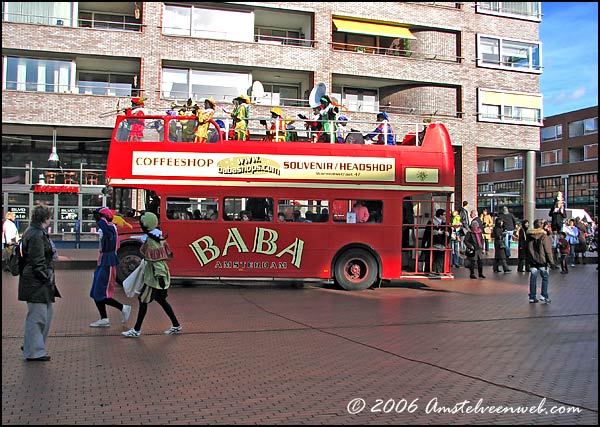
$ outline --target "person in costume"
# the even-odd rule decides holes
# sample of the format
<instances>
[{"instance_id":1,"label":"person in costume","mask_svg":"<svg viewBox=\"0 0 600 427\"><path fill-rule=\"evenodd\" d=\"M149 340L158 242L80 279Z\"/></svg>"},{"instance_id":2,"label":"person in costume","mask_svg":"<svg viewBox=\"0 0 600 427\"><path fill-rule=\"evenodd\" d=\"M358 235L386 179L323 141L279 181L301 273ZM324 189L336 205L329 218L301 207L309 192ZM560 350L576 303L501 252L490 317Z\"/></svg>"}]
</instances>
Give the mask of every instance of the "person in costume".
<instances>
[{"instance_id":1,"label":"person in costume","mask_svg":"<svg viewBox=\"0 0 600 427\"><path fill-rule=\"evenodd\" d=\"M207 141L208 129L211 120L215 113L216 105L215 100L211 98L207 98L204 102L204 109L195 109L195 113L198 119L198 125L195 131L195 138L194 142L199 143L204 143Z\"/></svg>"},{"instance_id":2,"label":"person in costume","mask_svg":"<svg viewBox=\"0 0 600 427\"><path fill-rule=\"evenodd\" d=\"M128 119L130 124L129 141L142 141L144 135L145 123L143 119ZM131 108L126 109L126 116L135 116L146 115L147 111L145 108L145 98L135 97L130 100L132 104Z\"/></svg>"},{"instance_id":3,"label":"person in costume","mask_svg":"<svg viewBox=\"0 0 600 427\"><path fill-rule=\"evenodd\" d=\"M248 126L249 116L249 110L250 100L247 95L243 94L233 100L234 110L230 113L233 120L234 139L241 140L248 140L249 138Z\"/></svg>"},{"instance_id":4,"label":"person in costume","mask_svg":"<svg viewBox=\"0 0 600 427\"><path fill-rule=\"evenodd\" d=\"M134 338L141 336L141 327L147 311L148 304L154 300L161 306L171 321L173 325L163 333L170 335L180 332L182 328L171 306L167 301L168 291L170 284L170 272L166 261L173 256L165 239L158 227L158 218L153 212L145 212L140 218L140 223L142 230L145 234L142 238L143 243L140 250L146 262L144 273L144 283L139 296L139 309L135 325L129 330L121 334L126 337Z\"/></svg>"},{"instance_id":5,"label":"person in costume","mask_svg":"<svg viewBox=\"0 0 600 427\"><path fill-rule=\"evenodd\" d=\"M102 327L109 327L110 323L106 309L107 305L117 309L122 313L121 322L124 323L128 320L131 310L131 306L123 304L113 298L114 294L116 278L116 268L119 262L116 252L118 240L117 226L112 222L115 214L107 207L102 207L95 210L93 214L100 237L100 242L99 255L96 269L94 275L90 292L90 296L94 301L100 315L100 319L88 325L93 328Z\"/></svg>"},{"instance_id":6,"label":"person in costume","mask_svg":"<svg viewBox=\"0 0 600 427\"><path fill-rule=\"evenodd\" d=\"M264 124L267 128L270 122L270 128L268 128L266 137L265 138L266 141L282 142L286 142L287 121L283 119L283 113L280 107L273 107L270 111L271 115L271 119L268 124L265 120Z\"/></svg>"},{"instance_id":7,"label":"person in costume","mask_svg":"<svg viewBox=\"0 0 600 427\"><path fill-rule=\"evenodd\" d=\"M389 118L386 112L379 112L377 115L377 121L380 123L374 131L367 135L367 138L376 140L375 144L382 145L395 145L394 133L391 125L389 122Z\"/></svg>"}]
</instances>

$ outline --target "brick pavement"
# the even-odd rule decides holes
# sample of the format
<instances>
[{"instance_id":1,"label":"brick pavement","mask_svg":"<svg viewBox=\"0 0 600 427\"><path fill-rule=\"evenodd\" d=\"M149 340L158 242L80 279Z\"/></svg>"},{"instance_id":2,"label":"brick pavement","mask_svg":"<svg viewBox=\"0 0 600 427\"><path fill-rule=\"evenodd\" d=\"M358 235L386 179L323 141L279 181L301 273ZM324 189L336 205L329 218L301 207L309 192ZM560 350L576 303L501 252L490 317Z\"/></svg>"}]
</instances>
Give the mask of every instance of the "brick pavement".
<instances>
[{"instance_id":1,"label":"brick pavement","mask_svg":"<svg viewBox=\"0 0 600 427\"><path fill-rule=\"evenodd\" d=\"M595 265L578 266L567 275L551 274L551 305L527 304L528 277L525 273L493 274L490 267L485 268L486 280L470 280L466 269L458 269L454 281L394 282L374 291L348 292L320 287L261 286L230 284L172 288L169 299L185 329L178 337L161 334L170 324L156 303L150 305L140 339L121 338L118 312L108 307L112 327L92 330L87 325L97 318L96 308L88 296L93 270L59 270L56 275L64 297L55 304L55 315L47 348L53 359L47 363L24 362L19 354L26 305L16 301L16 279L2 273L2 424L597 424L598 420L598 282ZM514 411L519 407L536 407L544 402L544 409L577 407L581 413L558 414L542 413L490 413L489 405L501 405ZM479 411L451 413L435 412L468 400L474 407L481 398ZM348 403L355 398L364 398L367 408L355 416L348 413ZM132 326L137 309L137 301L128 325ZM119 299L126 300L119 289Z\"/></svg>"}]
</instances>

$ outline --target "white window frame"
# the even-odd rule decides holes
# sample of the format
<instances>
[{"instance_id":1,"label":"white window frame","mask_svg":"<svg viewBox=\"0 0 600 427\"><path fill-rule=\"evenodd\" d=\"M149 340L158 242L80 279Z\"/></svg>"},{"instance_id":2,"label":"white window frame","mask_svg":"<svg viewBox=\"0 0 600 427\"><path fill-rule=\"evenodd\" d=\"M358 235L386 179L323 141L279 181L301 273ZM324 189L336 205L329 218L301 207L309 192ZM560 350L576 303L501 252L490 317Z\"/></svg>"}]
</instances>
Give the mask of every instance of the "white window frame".
<instances>
[{"instance_id":1,"label":"white window frame","mask_svg":"<svg viewBox=\"0 0 600 427\"><path fill-rule=\"evenodd\" d=\"M521 155L517 155L513 156L505 157L503 160L504 171L520 170L524 168L522 167L523 161L523 156ZM509 166L509 162L513 161L514 165L513 166Z\"/></svg>"},{"instance_id":2,"label":"white window frame","mask_svg":"<svg viewBox=\"0 0 600 427\"><path fill-rule=\"evenodd\" d=\"M568 123L568 138L574 138L598 133L598 117L593 118L589 118L581 120L573 121ZM581 134L576 133L580 130ZM578 128L581 126L581 129Z\"/></svg>"},{"instance_id":3,"label":"white window frame","mask_svg":"<svg viewBox=\"0 0 600 427\"><path fill-rule=\"evenodd\" d=\"M548 166L559 165L563 163L562 158L562 149L557 149L553 150L545 151L541 152L540 161L540 166L545 167L543 166ZM554 158L554 160L552 161L546 161L544 160L545 156L550 156Z\"/></svg>"},{"instance_id":4,"label":"white window frame","mask_svg":"<svg viewBox=\"0 0 600 427\"><path fill-rule=\"evenodd\" d=\"M560 140L563 138L562 124L557 124L559 125L555 125L542 128L540 133L541 141L544 142ZM544 132L549 133L551 133L552 137L548 137L544 138Z\"/></svg>"},{"instance_id":5,"label":"white window frame","mask_svg":"<svg viewBox=\"0 0 600 427\"><path fill-rule=\"evenodd\" d=\"M479 67L510 70L521 72L527 72L541 74L543 69L542 64L542 42L533 42L528 40L505 38L484 34L477 34L477 64ZM528 51L526 56L528 59L528 65L524 67L502 63L502 59L509 48L508 43L520 43L528 45ZM484 50L484 45L481 39L491 39L497 42L497 53L498 57L497 61L485 61L483 57ZM537 60L540 63L534 67L533 49L537 46L538 50Z\"/></svg>"},{"instance_id":6,"label":"white window frame","mask_svg":"<svg viewBox=\"0 0 600 427\"><path fill-rule=\"evenodd\" d=\"M161 69L161 86L163 89L161 92L161 99L185 100L191 98L198 101L204 98L211 97L217 102L223 102L230 103L233 99L246 91L252 84L252 73L238 73L216 70L206 70L190 68L180 68L173 66L163 66ZM169 83L164 81L164 70L174 71L182 77L185 75L185 82L180 81L175 83L185 83L187 86L187 92L181 96L172 96L172 89L166 89ZM222 88L232 88L235 86L228 86L224 83L227 79L237 85L234 90L227 94L209 93L193 93L194 81L202 81L211 82L211 79L215 84L204 85L208 87ZM205 74L202 79L200 74ZM235 82L236 79L240 81Z\"/></svg>"},{"instance_id":7,"label":"white window frame","mask_svg":"<svg viewBox=\"0 0 600 427\"><path fill-rule=\"evenodd\" d=\"M596 144L592 144L584 145L584 159L585 161L594 160L598 160L597 152L598 148L598 143L594 143ZM588 155L588 151L591 151L591 147L595 147L596 152L596 156L594 157L589 157Z\"/></svg>"},{"instance_id":8,"label":"white window frame","mask_svg":"<svg viewBox=\"0 0 600 427\"><path fill-rule=\"evenodd\" d=\"M541 127L543 124L543 113L542 109L543 101L541 94L537 93L532 93L508 91L499 91L494 89L478 88L478 121L485 122L490 122L512 124L528 125ZM504 100L500 105L496 104L484 104L483 99L482 92L486 92L493 93L511 95L522 95L536 97L540 97L540 109L504 104ZM493 108L499 110L498 113L489 114L485 111ZM529 119L532 115L534 119Z\"/></svg>"},{"instance_id":9,"label":"white window frame","mask_svg":"<svg viewBox=\"0 0 600 427\"><path fill-rule=\"evenodd\" d=\"M542 17L541 2L481 2L477 2L476 7L476 11L477 13L494 15L515 18L540 22ZM504 6L508 3L533 3L531 8L534 12L534 14L525 14L506 12ZM537 3L537 7L533 5ZM486 7L487 5L489 3L489 7ZM537 12L534 11L537 9Z\"/></svg>"},{"instance_id":10,"label":"white window frame","mask_svg":"<svg viewBox=\"0 0 600 427\"><path fill-rule=\"evenodd\" d=\"M477 162L477 173L480 174L485 174L489 173L489 161L487 160L482 160Z\"/></svg>"},{"instance_id":11,"label":"white window frame","mask_svg":"<svg viewBox=\"0 0 600 427\"><path fill-rule=\"evenodd\" d=\"M163 21L162 34L169 36L178 36L219 40L224 40L246 42L254 42L254 12L250 11L217 9L207 8L190 5L186 6L171 4L163 4ZM170 15L178 11L187 12L182 20L172 19ZM215 15L210 17L202 16L202 14ZM200 28L204 24L208 25L207 28ZM189 18L188 23L184 22ZM170 26L175 23L177 26Z\"/></svg>"}]
</instances>

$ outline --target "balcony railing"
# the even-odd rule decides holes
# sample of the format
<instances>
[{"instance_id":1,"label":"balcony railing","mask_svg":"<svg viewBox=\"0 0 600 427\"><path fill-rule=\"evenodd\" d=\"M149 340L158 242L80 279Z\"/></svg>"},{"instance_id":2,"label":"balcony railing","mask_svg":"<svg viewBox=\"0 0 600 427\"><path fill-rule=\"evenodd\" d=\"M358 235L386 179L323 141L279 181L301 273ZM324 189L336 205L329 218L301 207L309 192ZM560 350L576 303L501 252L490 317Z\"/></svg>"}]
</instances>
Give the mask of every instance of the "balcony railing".
<instances>
[{"instance_id":1,"label":"balcony railing","mask_svg":"<svg viewBox=\"0 0 600 427\"><path fill-rule=\"evenodd\" d=\"M105 169L85 168L81 165L80 168L57 168L35 165L31 162L23 167L7 166L2 167L2 185L13 184L32 185L36 184L47 185L67 185L90 186L105 186Z\"/></svg>"},{"instance_id":2,"label":"balcony railing","mask_svg":"<svg viewBox=\"0 0 600 427\"><path fill-rule=\"evenodd\" d=\"M422 60L433 60L438 61L458 63L462 62L463 57L457 56L451 56L442 54L434 53L419 52L411 50L393 49L393 48L378 46L358 45L336 42L330 42L333 51L345 51L349 52L401 57Z\"/></svg>"},{"instance_id":3,"label":"balcony railing","mask_svg":"<svg viewBox=\"0 0 600 427\"><path fill-rule=\"evenodd\" d=\"M122 21L108 21L93 19L73 18L61 16L55 16L39 15L12 13L5 13L2 21L7 22L55 26L69 26L67 27L77 26L80 28L86 28L140 32L143 24L135 22L127 22L125 14ZM77 25L71 24L75 20Z\"/></svg>"}]
</instances>

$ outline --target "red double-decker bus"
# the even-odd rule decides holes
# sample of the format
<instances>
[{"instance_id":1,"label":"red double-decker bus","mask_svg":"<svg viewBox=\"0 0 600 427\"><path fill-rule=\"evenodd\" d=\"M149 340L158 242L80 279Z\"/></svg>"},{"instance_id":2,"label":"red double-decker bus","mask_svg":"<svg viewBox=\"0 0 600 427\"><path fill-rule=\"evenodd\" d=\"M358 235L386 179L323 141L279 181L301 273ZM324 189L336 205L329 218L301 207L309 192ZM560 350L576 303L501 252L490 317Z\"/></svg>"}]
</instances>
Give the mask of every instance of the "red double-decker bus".
<instances>
[{"instance_id":1,"label":"red double-decker bus","mask_svg":"<svg viewBox=\"0 0 600 427\"><path fill-rule=\"evenodd\" d=\"M119 279L125 278L139 263L140 229L136 218L142 211L153 211L159 216L161 229L168 239L175 256L169 264L173 279L333 281L346 290L357 290L380 285L382 280L409 279L450 279L448 223L455 179L453 150L447 129L440 123L428 124L415 139L420 125L413 125L412 136L404 139L413 145L384 146L380 145L225 140L223 131L211 120L206 144L187 141L181 130L187 125L185 116L117 116L108 157L107 176L113 208L126 217L132 227L120 226ZM129 134L134 123L143 123L144 132L131 139ZM434 214L443 209L442 223Z\"/></svg>"}]
</instances>

